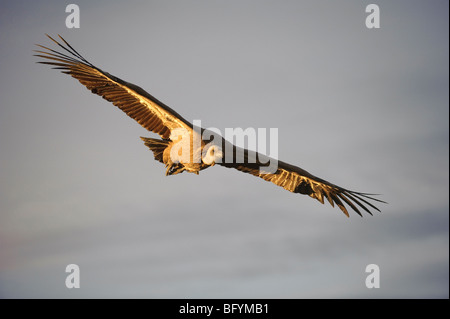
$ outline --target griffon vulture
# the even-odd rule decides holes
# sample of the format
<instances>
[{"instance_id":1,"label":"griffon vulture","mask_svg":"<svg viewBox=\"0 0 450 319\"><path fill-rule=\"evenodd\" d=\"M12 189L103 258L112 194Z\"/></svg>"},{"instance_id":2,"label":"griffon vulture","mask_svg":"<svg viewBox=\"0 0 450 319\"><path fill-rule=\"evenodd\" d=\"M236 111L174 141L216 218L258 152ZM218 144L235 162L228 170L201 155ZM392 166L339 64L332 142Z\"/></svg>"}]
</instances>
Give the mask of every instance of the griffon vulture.
<instances>
[{"instance_id":1,"label":"griffon vulture","mask_svg":"<svg viewBox=\"0 0 450 319\"><path fill-rule=\"evenodd\" d=\"M60 52L41 45L36 45L45 50L35 50L35 56L46 59L38 62L50 65L64 73L69 74L94 93L111 102L149 131L159 134L161 139L140 137L153 152L155 159L166 165L166 175L173 175L186 171L198 174L198 172L216 164L254 175L282 187L290 192L304 194L318 200L323 204L326 198L333 208L335 203L349 217L345 203L361 216L360 208L372 215L368 207L380 211L370 201L384 202L375 198L371 194L352 191L336 185L315 176L299 167L275 160L277 167L273 171L265 170L268 160L264 155L237 147L228 142L224 138L215 136L215 143L203 138L204 129L196 129L193 125L172 109L139 87L114 76L96 67L84 58L66 41L60 35L61 43L47 35L57 45L64 50ZM190 154L183 156L183 149L176 151L172 149L181 139L188 140ZM226 156L226 150L234 152L230 158ZM241 154L238 161L237 154Z\"/></svg>"}]
</instances>

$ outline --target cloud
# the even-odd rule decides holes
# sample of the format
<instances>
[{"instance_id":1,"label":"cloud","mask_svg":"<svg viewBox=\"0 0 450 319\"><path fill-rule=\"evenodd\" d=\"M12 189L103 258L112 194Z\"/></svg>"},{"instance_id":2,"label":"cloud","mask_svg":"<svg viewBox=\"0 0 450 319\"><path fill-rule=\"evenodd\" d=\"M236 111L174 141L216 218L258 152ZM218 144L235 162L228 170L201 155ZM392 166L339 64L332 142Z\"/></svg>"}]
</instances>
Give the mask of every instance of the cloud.
<instances>
[{"instance_id":1,"label":"cloud","mask_svg":"<svg viewBox=\"0 0 450 319\"><path fill-rule=\"evenodd\" d=\"M360 298L448 298L448 29L447 2L426 7L420 2L379 2L382 16L380 31L364 28L364 6L348 2L323 6L316 1L284 4L192 3L139 3L115 4L79 2L82 17L80 30L64 29L65 6L51 2L35 6L32 14L9 3L8 12L16 12L15 19L0 19L2 30L11 30L2 38L0 115L0 194L0 296L6 298L48 297L267 298L355 297ZM165 178L164 168L141 143L139 136L153 136L106 101L94 96L73 79L36 64L31 55L33 43L48 43L43 33L61 34L94 64L149 91L189 120L200 119L206 127L279 127L279 158L342 186L380 194L389 204L379 206L383 212L362 218L355 215L348 220L339 210L233 170L215 167L196 176L188 173ZM69 291L64 285L66 264L79 264L81 272L81 289ZM365 267L374 262L381 268L381 289L365 288Z\"/></svg>"}]
</instances>

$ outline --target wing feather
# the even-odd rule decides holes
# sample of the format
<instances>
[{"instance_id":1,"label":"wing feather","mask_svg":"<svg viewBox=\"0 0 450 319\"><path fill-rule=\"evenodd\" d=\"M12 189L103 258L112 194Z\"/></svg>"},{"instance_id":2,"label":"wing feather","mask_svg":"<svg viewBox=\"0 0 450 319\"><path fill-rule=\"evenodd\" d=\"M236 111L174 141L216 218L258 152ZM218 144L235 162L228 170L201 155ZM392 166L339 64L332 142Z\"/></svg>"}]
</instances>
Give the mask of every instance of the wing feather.
<instances>
[{"instance_id":1,"label":"wing feather","mask_svg":"<svg viewBox=\"0 0 450 319\"><path fill-rule=\"evenodd\" d=\"M187 121L172 109L152 96L141 88L135 85L122 80L94 66L84 58L65 40L59 36L63 44L47 35L51 40L64 50L65 54L42 45L37 44L37 46L45 50L35 50L35 56L45 59L37 63L50 65L64 73L72 76L94 93L111 102L149 131L159 134L163 138L168 139L172 129L179 128L192 129L192 124Z\"/></svg>"},{"instance_id":2,"label":"wing feather","mask_svg":"<svg viewBox=\"0 0 450 319\"><path fill-rule=\"evenodd\" d=\"M352 191L336 185L315 176L300 168L278 160L278 168L276 172L272 174L264 173L263 164L259 163L248 163L247 149L243 153L245 154L243 163L217 163L223 166L236 169L242 172L248 173L261 178L294 193L298 193L308 195L313 198L324 204L326 198L329 203L333 208L335 203L348 218L349 215L346 204L359 215L362 216L360 208L372 216L372 213L368 207L380 211L376 206L369 202L370 201L385 203L384 201L374 198L375 194L370 194ZM234 146L234 153L238 148ZM260 158L258 153L256 158ZM243 152L242 148L239 152Z\"/></svg>"}]
</instances>

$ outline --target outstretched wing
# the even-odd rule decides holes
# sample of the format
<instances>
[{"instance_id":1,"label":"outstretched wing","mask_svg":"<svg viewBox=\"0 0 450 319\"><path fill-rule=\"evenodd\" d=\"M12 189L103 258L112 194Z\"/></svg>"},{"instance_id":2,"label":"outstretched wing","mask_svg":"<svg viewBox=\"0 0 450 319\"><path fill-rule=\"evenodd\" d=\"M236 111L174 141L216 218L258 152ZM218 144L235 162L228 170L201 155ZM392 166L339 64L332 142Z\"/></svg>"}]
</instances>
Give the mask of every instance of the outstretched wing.
<instances>
[{"instance_id":1,"label":"outstretched wing","mask_svg":"<svg viewBox=\"0 0 450 319\"><path fill-rule=\"evenodd\" d=\"M161 102L141 88L135 85L122 80L94 66L85 59L67 42L60 35L63 45L48 35L46 35L62 49L64 53L36 44L41 48L47 51L35 50L38 54L34 55L47 60L37 62L44 64L52 65L54 69L59 69L64 73L68 74L75 78L92 92L111 102L148 130L158 134L163 138L169 138L171 130L178 128L192 129L192 124L187 121L177 113L169 107Z\"/></svg>"},{"instance_id":2,"label":"outstretched wing","mask_svg":"<svg viewBox=\"0 0 450 319\"><path fill-rule=\"evenodd\" d=\"M361 209L372 215L370 208L381 211L369 201L373 201L386 203L373 197L376 194L371 194L352 191L336 185L317 177L298 167L278 160L277 168L274 173L267 173L263 170L266 165L271 159L258 153L233 146L233 154L244 153L243 160L238 162L235 155L232 160L227 163L225 154L222 163L217 164L251 174L282 187L290 192L304 194L316 199L323 204L325 197L332 206L337 205L348 218L349 216L345 203L361 216ZM249 163L249 157L257 160ZM264 158L264 160L258 160Z\"/></svg>"}]
</instances>

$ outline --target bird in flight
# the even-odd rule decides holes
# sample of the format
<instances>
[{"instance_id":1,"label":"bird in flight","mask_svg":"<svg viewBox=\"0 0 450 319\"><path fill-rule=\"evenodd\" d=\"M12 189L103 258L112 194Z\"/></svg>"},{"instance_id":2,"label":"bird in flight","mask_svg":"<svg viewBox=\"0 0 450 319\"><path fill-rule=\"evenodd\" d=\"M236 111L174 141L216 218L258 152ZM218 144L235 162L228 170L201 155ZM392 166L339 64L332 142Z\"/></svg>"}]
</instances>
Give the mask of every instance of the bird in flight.
<instances>
[{"instance_id":1,"label":"bird in flight","mask_svg":"<svg viewBox=\"0 0 450 319\"><path fill-rule=\"evenodd\" d=\"M60 42L46 34L50 39L64 51L57 51L42 45L37 44L42 50L35 50L35 56L45 59L37 63L50 65L64 73L69 74L94 93L111 102L149 131L160 135L160 139L154 138L140 137L153 153L154 159L166 165L166 175L175 175L185 171L198 174L202 170L217 164L228 168L232 168L261 178L282 187L290 192L308 195L324 204L325 199L334 207L335 203L348 218L347 205L360 215L362 210L372 215L369 208L380 211L372 202L386 203L372 194L352 191L329 182L313 175L301 168L287 163L269 158L262 154L235 146L220 136L215 135L202 128L197 128L168 106L161 102L138 86L114 76L98 68L86 60L65 40L59 35ZM276 162L278 166L269 168L271 162Z\"/></svg>"}]
</instances>

